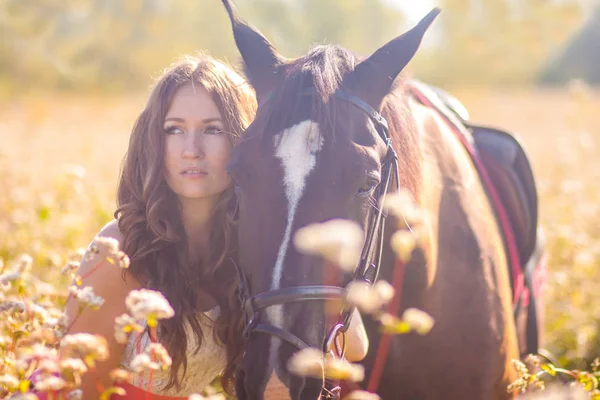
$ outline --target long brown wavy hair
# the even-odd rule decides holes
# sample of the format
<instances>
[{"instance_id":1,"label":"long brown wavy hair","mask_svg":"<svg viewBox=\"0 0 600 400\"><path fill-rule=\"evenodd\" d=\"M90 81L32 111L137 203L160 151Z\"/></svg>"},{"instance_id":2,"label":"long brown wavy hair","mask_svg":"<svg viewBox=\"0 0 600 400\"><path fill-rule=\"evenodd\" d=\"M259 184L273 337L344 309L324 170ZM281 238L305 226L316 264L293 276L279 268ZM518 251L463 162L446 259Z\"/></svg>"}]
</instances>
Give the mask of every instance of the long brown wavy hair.
<instances>
[{"instance_id":1,"label":"long brown wavy hair","mask_svg":"<svg viewBox=\"0 0 600 400\"><path fill-rule=\"evenodd\" d=\"M122 164L115 217L124 236L123 249L131 258L130 271L144 286L162 292L175 310L175 316L159 323L159 340L171 355L173 362L167 388L180 385L180 379L186 374L188 346L185 325L189 324L198 341L197 352L202 344L203 332L200 322L201 315L201 299L208 294L216 300L220 308L220 313L214 326L213 336L227 347L227 364L221 378L224 388L231 391L236 361L241 354L244 345L241 335L241 311L236 297L237 277L233 261L236 256L236 228L233 216L235 201L231 186L221 195L213 215L211 235L208 250L200 262L191 262L189 254L187 240L181 217L181 207L175 194L164 179L164 120L172 98L177 89L186 84L200 85L208 91L219 110L230 139L234 145L254 117L257 107L253 90L239 74L221 62L205 54L186 56L163 71L153 88L146 106L136 121L131 134L127 153Z\"/></svg>"}]
</instances>

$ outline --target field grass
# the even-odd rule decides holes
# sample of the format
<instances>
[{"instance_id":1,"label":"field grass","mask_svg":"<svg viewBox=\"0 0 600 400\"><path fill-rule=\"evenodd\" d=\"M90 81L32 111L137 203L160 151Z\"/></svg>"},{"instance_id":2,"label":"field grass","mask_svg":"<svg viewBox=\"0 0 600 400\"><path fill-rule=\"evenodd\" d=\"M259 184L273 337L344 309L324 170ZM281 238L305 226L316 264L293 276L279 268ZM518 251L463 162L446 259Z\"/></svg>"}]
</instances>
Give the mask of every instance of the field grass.
<instances>
[{"instance_id":1,"label":"field grass","mask_svg":"<svg viewBox=\"0 0 600 400\"><path fill-rule=\"evenodd\" d=\"M24 252L33 256L35 273L63 288L68 281L58 273L74 249L87 246L95 233L112 217L118 173L134 120L144 105L145 95L83 97L62 95L45 95L0 102L0 257L8 267ZM541 204L540 215L548 238L549 268L544 294L546 305L544 346L557 356L560 365L570 368L585 368L592 359L600 354L600 292L597 287L600 278L600 94L574 84L569 90L546 90L492 91L457 89L453 91L466 105L475 121L509 130L519 135L529 152L537 178Z\"/></svg>"}]
</instances>

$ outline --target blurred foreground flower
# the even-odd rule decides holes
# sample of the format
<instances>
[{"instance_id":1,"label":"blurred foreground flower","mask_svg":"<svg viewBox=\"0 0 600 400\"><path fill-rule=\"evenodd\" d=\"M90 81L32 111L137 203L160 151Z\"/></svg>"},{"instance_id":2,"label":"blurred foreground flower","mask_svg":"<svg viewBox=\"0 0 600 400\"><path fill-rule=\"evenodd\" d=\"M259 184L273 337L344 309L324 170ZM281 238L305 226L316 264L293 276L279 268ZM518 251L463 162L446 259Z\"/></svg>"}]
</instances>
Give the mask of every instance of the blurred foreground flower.
<instances>
[{"instance_id":1,"label":"blurred foreground flower","mask_svg":"<svg viewBox=\"0 0 600 400\"><path fill-rule=\"evenodd\" d=\"M130 263L130 259L123 251L119 250L119 244L116 239L109 237L97 236L90 245L84 257L88 260L94 259L98 257L101 259L105 259L109 262L125 269L129 267Z\"/></svg>"},{"instance_id":2,"label":"blurred foreground flower","mask_svg":"<svg viewBox=\"0 0 600 400\"><path fill-rule=\"evenodd\" d=\"M324 378L357 382L364 380L364 366L357 364L353 364L343 359L327 357L319 350L311 348L301 350L293 355L289 360L287 365L289 372L298 376L304 376L316 378Z\"/></svg>"},{"instance_id":3,"label":"blurred foreground flower","mask_svg":"<svg viewBox=\"0 0 600 400\"><path fill-rule=\"evenodd\" d=\"M373 285L360 281L354 281L349 284L347 288L348 292L347 301L356 306L360 311L371 314L379 310L393 298L395 292L393 287L386 281L380 280Z\"/></svg>"},{"instance_id":4,"label":"blurred foreground flower","mask_svg":"<svg viewBox=\"0 0 600 400\"><path fill-rule=\"evenodd\" d=\"M593 91L591 87L584 80L580 79L572 79L568 81L567 88L569 95L576 101L583 102L591 100L593 96Z\"/></svg>"},{"instance_id":5,"label":"blurred foreground flower","mask_svg":"<svg viewBox=\"0 0 600 400\"><path fill-rule=\"evenodd\" d=\"M290 358L287 365L289 372L298 376L305 376L322 377L323 373L324 355L321 351L313 348L307 348L309 349L304 349L297 352Z\"/></svg>"},{"instance_id":6,"label":"blurred foreground flower","mask_svg":"<svg viewBox=\"0 0 600 400\"><path fill-rule=\"evenodd\" d=\"M404 263L407 263L411 258L413 252L416 247L417 242L415 236L412 232L404 230L399 230L394 233L391 238L391 245L398 258Z\"/></svg>"},{"instance_id":7,"label":"blurred foreground flower","mask_svg":"<svg viewBox=\"0 0 600 400\"><path fill-rule=\"evenodd\" d=\"M299 251L306 254L322 256L326 260L335 264L345 271L353 271L359 261L364 239L363 232L359 225L355 221L336 219L321 223L308 225L298 230L294 237L294 244Z\"/></svg>"},{"instance_id":8,"label":"blurred foreground flower","mask_svg":"<svg viewBox=\"0 0 600 400\"><path fill-rule=\"evenodd\" d=\"M95 367L95 361L105 361L108 357L108 345L106 340L103 336L84 333L77 333L75 334L70 334L63 337L60 343L61 355L64 357L70 357L82 359L88 367Z\"/></svg>"},{"instance_id":9,"label":"blurred foreground flower","mask_svg":"<svg viewBox=\"0 0 600 400\"><path fill-rule=\"evenodd\" d=\"M127 342L129 334L133 332L137 332L139 333L143 332L144 328L140 325L137 322L134 318L127 314L123 314L115 319L115 332L114 336L118 343L123 344Z\"/></svg>"},{"instance_id":10,"label":"blurred foreground flower","mask_svg":"<svg viewBox=\"0 0 600 400\"><path fill-rule=\"evenodd\" d=\"M424 335L428 333L432 328L434 324L433 318L425 312L414 308L408 308L403 314L402 319L388 313L385 313L379 316L379 320L382 326L383 333L396 334L403 334L414 330L419 334Z\"/></svg>"},{"instance_id":11,"label":"blurred foreground flower","mask_svg":"<svg viewBox=\"0 0 600 400\"><path fill-rule=\"evenodd\" d=\"M381 205L382 209L388 214L396 217L400 228L411 227L414 225L418 225L422 223L424 219L424 213L416 204L411 193L406 190L400 190L399 192L391 193L385 196Z\"/></svg>"},{"instance_id":12,"label":"blurred foreground flower","mask_svg":"<svg viewBox=\"0 0 600 400\"><path fill-rule=\"evenodd\" d=\"M90 309L95 310L99 309L105 301L101 296L96 296L91 286L80 288L76 286L71 286L69 289L70 294L74 296L80 304L85 307L89 307Z\"/></svg>"},{"instance_id":13,"label":"blurred foreground flower","mask_svg":"<svg viewBox=\"0 0 600 400\"><path fill-rule=\"evenodd\" d=\"M146 289L142 289L138 290L132 290L126 298L126 305L129 312L135 319L141 319L147 321L149 327L153 328L156 327L159 319L166 319L170 318L174 315L174 311L167 299L159 292L157 291Z\"/></svg>"},{"instance_id":14,"label":"blurred foreground flower","mask_svg":"<svg viewBox=\"0 0 600 400\"><path fill-rule=\"evenodd\" d=\"M135 356L131 363L132 370L137 373L141 373L147 370L155 371L168 369L172 364L172 360L167 351L163 346L157 343L151 343L145 351L145 352Z\"/></svg>"},{"instance_id":15,"label":"blurred foreground flower","mask_svg":"<svg viewBox=\"0 0 600 400\"><path fill-rule=\"evenodd\" d=\"M130 382L133 376L132 373L126 370L119 368L112 370L109 375L111 380L115 383L119 383Z\"/></svg>"},{"instance_id":16,"label":"blurred foreground flower","mask_svg":"<svg viewBox=\"0 0 600 400\"><path fill-rule=\"evenodd\" d=\"M62 390L67 386L67 382L61 378L56 376L50 375L51 376L46 376L36 382L35 385L36 390L43 392L58 391Z\"/></svg>"},{"instance_id":17,"label":"blurred foreground flower","mask_svg":"<svg viewBox=\"0 0 600 400\"><path fill-rule=\"evenodd\" d=\"M362 390L357 390L350 392L348 395L343 398L343 400L381 400L381 399L377 394Z\"/></svg>"},{"instance_id":18,"label":"blurred foreground flower","mask_svg":"<svg viewBox=\"0 0 600 400\"><path fill-rule=\"evenodd\" d=\"M222 394L213 394L205 396L200 394L193 394L187 398L189 399L187 400L226 400L225 396Z\"/></svg>"}]
</instances>

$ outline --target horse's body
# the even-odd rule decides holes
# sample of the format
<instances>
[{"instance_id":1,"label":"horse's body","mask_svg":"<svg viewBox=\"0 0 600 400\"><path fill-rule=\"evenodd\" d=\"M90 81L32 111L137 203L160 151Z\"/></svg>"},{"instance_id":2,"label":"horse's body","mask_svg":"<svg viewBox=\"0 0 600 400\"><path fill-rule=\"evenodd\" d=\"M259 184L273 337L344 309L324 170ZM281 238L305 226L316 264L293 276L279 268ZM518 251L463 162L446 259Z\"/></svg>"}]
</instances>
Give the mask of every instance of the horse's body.
<instances>
[{"instance_id":1,"label":"horse's body","mask_svg":"<svg viewBox=\"0 0 600 400\"><path fill-rule=\"evenodd\" d=\"M425 212L428 235L405 268L400 309L415 307L430 313L436 324L427 335L408 334L393 337L377 392L385 399L507 399L506 386L515 378L510 359L520 357L512 312L511 289L503 239L486 192L465 148L435 111L417 102L409 93L410 81L391 84L415 52L432 16L364 61L336 46L320 46L298 60L283 60L260 34L241 22L224 0L232 19L236 41L246 63L248 75L257 92L260 105L256 120L249 128L242 143L233 150L229 170L238 185L240 207L239 236L241 270L249 278L243 287L254 295L298 286L323 284L323 261L295 250L291 239L299 227L340 217L357 221L366 231L377 206L382 168L389 150L379 136L375 119L364 111L378 109L389 124L389 135L398 158L400 184ZM286 362L296 350L288 339L251 331L243 360L238 371L237 390L240 399L261 399L266 383L274 373L287 386L292 399L316 399L324 382L319 380L298 378L287 372ZM330 329L322 301L295 302L288 296L285 301L254 311L253 318L280 332L286 332L319 349ZM385 228L379 278L391 282L396 257L389 244L397 225L389 218ZM364 316L371 347L364 363L368 381L380 340L379 323ZM365 109L335 96L340 89L370 104ZM349 280L347 275L338 285Z\"/></svg>"},{"instance_id":2,"label":"horse's body","mask_svg":"<svg viewBox=\"0 0 600 400\"><path fill-rule=\"evenodd\" d=\"M420 207L430 216L426 225L429 229L429 239L422 248L424 259L417 257L407 265L401 304L402 308L415 307L428 312L435 320L435 327L425 336L412 334L394 337L378 393L385 399L499 399L507 397L506 387L515 377L509 360L519 357L512 311L511 292L504 246L489 200L467 153L447 124L432 110L414 101L408 101L409 114L414 117L422 162L422 167L417 192ZM388 223L384 246L384 254L380 278L391 282L395 256L388 244L396 227ZM371 370L379 340L378 323L370 319L365 321L372 348L363 364Z\"/></svg>"}]
</instances>

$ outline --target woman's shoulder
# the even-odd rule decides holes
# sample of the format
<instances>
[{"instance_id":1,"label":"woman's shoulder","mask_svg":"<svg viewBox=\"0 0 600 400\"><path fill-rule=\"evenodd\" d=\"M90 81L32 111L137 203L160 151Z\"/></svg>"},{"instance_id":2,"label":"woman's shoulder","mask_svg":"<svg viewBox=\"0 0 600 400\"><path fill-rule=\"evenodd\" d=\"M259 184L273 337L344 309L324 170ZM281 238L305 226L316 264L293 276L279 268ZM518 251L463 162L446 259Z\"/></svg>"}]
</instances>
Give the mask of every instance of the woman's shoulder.
<instances>
[{"instance_id":1,"label":"woman's shoulder","mask_svg":"<svg viewBox=\"0 0 600 400\"><path fill-rule=\"evenodd\" d=\"M113 262L110 262L106 256L106 251L102 251L95 255L92 250L93 245L101 238L106 238L116 240L119 250L122 246L124 236L119 227L117 219L109 222L101 228L92 241L80 264L77 275L82 278L84 285L88 283L94 286L106 287L117 291L121 286L124 292L141 287L141 285L136 278L129 274Z\"/></svg>"},{"instance_id":2,"label":"woman's shoulder","mask_svg":"<svg viewBox=\"0 0 600 400\"><path fill-rule=\"evenodd\" d=\"M124 236L119 227L118 220L114 219L105 225L104 225L96 236L97 237L108 237L117 240L120 246L123 241Z\"/></svg>"}]
</instances>

